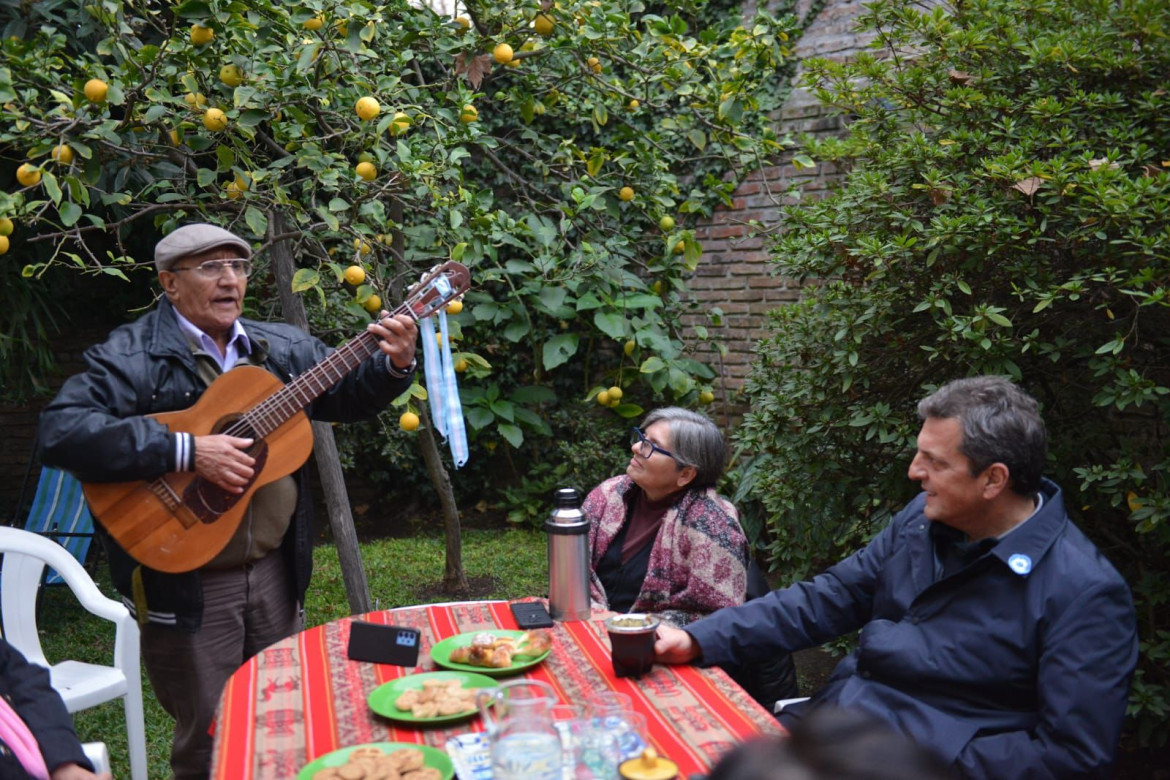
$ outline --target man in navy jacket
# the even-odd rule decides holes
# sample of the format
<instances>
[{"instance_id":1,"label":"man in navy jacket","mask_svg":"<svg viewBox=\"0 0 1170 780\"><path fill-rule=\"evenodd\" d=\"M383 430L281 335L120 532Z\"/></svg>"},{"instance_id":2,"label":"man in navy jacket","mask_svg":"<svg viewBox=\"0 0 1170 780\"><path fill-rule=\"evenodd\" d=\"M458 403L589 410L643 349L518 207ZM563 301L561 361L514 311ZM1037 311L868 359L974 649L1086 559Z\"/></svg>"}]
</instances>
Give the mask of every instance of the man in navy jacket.
<instances>
[{"instance_id":1,"label":"man in navy jacket","mask_svg":"<svg viewBox=\"0 0 1170 780\"><path fill-rule=\"evenodd\" d=\"M1004 378L979 377L951 382L918 404L923 424L908 475L924 489L868 546L814 578L737 607L725 608L680 630L661 627L655 649L660 662L718 664L748 661L810 647L861 628L857 648L837 666L828 684L806 703L785 709L782 719L796 718L822 702L862 710L883 718L939 754L963 776L978 778L1066 778L1108 776L1124 717L1129 683L1138 658L1135 616L1129 591L1119 574L1067 517L1060 488L1041 477L1046 448L1044 427L1034 400Z\"/></svg>"}]
</instances>

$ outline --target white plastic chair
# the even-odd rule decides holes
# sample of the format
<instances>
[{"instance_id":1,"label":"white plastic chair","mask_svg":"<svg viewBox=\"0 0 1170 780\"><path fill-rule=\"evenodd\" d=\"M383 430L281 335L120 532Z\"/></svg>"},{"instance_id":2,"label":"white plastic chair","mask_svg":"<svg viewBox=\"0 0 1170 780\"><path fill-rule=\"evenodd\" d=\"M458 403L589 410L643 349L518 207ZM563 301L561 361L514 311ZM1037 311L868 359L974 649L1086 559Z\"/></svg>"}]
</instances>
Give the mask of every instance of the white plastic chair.
<instances>
[{"instance_id":1,"label":"white plastic chair","mask_svg":"<svg viewBox=\"0 0 1170 780\"><path fill-rule=\"evenodd\" d=\"M778 714L782 712L784 708L790 705L806 701L811 697L799 697L787 699L779 700L773 705L773 714Z\"/></svg>"},{"instance_id":2,"label":"white plastic chair","mask_svg":"<svg viewBox=\"0 0 1170 780\"><path fill-rule=\"evenodd\" d=\"M109 754L105 742L89 742L82 745L85 754L89 761L93 764L95 773L110 772Z\"/></svg>"},{"instance_id":3,"label":"white plastic chair","mask_svg":"<svg viewBox=\"0 0 1170 780\"><path fill-rule=\"evenodd\" d=\"M9 527L0 527L0 551L3 555L3 567L0 576L0 605L5 639L31 662L49 669L53 686L62 697L70 714L122 696L124 702L132 780L147 780L147 761L140 671L138 626L124 605L103 595L80 563L62 545L31 532ZM39 639L36 618L37 593L45 564L56 570L87 611L116 623L113 666L105 666L67 660L51 665L46 659Z\"/></svg>"}]
</instances>

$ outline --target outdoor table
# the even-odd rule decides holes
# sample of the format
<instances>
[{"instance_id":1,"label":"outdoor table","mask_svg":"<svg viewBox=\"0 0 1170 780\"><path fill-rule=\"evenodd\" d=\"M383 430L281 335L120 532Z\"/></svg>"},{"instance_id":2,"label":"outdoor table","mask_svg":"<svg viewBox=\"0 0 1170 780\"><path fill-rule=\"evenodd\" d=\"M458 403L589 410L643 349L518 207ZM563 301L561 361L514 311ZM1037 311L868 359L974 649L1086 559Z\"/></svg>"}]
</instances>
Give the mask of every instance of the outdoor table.
<instances>
[{"instance_id":1,"label":"outdoor table","mask_svg":"<svg viewBox=\"0 0 1170 780\"><path fill-rule=\"evenodd\" d=\"M462 633L517 628L507 601L483 601L399 608L336 620L307 630L272 645L245 663L228 681L217 710L211 777L235 780L294 777L301 767L318 757L340 748L371 742L414 742L443 749L450 736L484 729L479 716L442 727L419 729L383 718L369 710L366 697L377 687L398 677L437 669L428 652L440 640ZM590 695L608 690L631 695L635 709L647 718L647 739L660 753L679 763L681 778L704 772L733 745L757 734L782 732L776 720L718 668L703 669L685 665L656 665L652 672L638 679L616 678L611 667L609 640L602 621L609 613L595 614L590 621L557 623L553 629L553 648L547 659L521 676L551 683L562 703L583 704ZM417 629L422 633L418 666L408 667L352 661L346 657L351 623L354 619Z\"/></svg>"}]
</instances>

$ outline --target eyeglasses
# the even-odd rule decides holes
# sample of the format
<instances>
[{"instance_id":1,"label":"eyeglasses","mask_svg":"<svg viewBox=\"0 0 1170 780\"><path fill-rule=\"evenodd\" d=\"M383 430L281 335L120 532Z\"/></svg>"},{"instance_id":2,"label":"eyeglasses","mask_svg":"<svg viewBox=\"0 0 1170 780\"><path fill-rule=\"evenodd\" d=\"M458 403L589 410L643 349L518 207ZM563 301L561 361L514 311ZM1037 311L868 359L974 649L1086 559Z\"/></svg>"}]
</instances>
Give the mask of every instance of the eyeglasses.
<instances>
[{"instance_id":1,"label":"eyeglasses","mask_svg":"<svg viewBox=\"0 0 1170 780\"><path fill-rule=\"evenodd\" d=\"M640 428L636 426L632 428L631 437L631 445L636 446L635 452L644 459L650 459L656 451L674 460L680 467L688 465L674 454L656 444L648 439Z\"/></svg>"},{"instance_id":2,"label":"eyeglasses","mask_svg":"<svg viewBox=\"0 0 1170 780\"><path fill-rule=\"evenodd\" d=\"M198 277L209 280L221 278L226 270L230 269L236 277L247 278L252 271L252 262L242 259L229 259L227 260L216 260L206 261L196 266L171 268L171 272L194 271Z\"/></svg>"}]
</instances>

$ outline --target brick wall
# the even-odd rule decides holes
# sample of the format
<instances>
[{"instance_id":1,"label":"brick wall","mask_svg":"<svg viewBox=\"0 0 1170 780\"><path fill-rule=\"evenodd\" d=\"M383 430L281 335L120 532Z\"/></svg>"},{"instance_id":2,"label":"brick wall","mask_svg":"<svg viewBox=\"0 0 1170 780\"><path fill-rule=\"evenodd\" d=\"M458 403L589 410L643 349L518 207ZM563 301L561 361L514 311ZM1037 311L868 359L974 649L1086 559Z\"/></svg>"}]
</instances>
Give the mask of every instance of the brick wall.
<instances>
[{"instance_id":1,"label":"brick wall","mask_svg":"<svg viewBox=\"0 0 1170 780\"><path fill-rule=\"evenodd\" d=\"M690 325L707 325L711 338L727 348L723 356L708 342L692 338L690 348L720 373L713 387L716 397L715 416L727 426L740 418L745 408L739 392L749 371L754 346L767 332L768 311L799 298L799 286L792 280L777 277L768 261L767 231L776 226L784 196L791 184L799 187L802 199L822 197L838 176L831 164L820 164L812 169L796 169L787 154L772 165L750 174L734 194L731 208L722 208L708 221L696 226L696 237L703 246L703 255L691 281L691 289L704 310L722 309L722 323L714 328L705 316L689 316L683 320ZM853 25L864 4L859 0L828 0L796 45L797 58L846 59L865 46L870 37L857 34ZM843 118L817 102L810 93L796 88L780 109L772 117L781 133L823 135L842 133ZM801 15L807 13L812 0L802 0L797 9ZM753 0L745 4L745 16L751 16L757 6Z\"/></svg>"}]
</instances>

